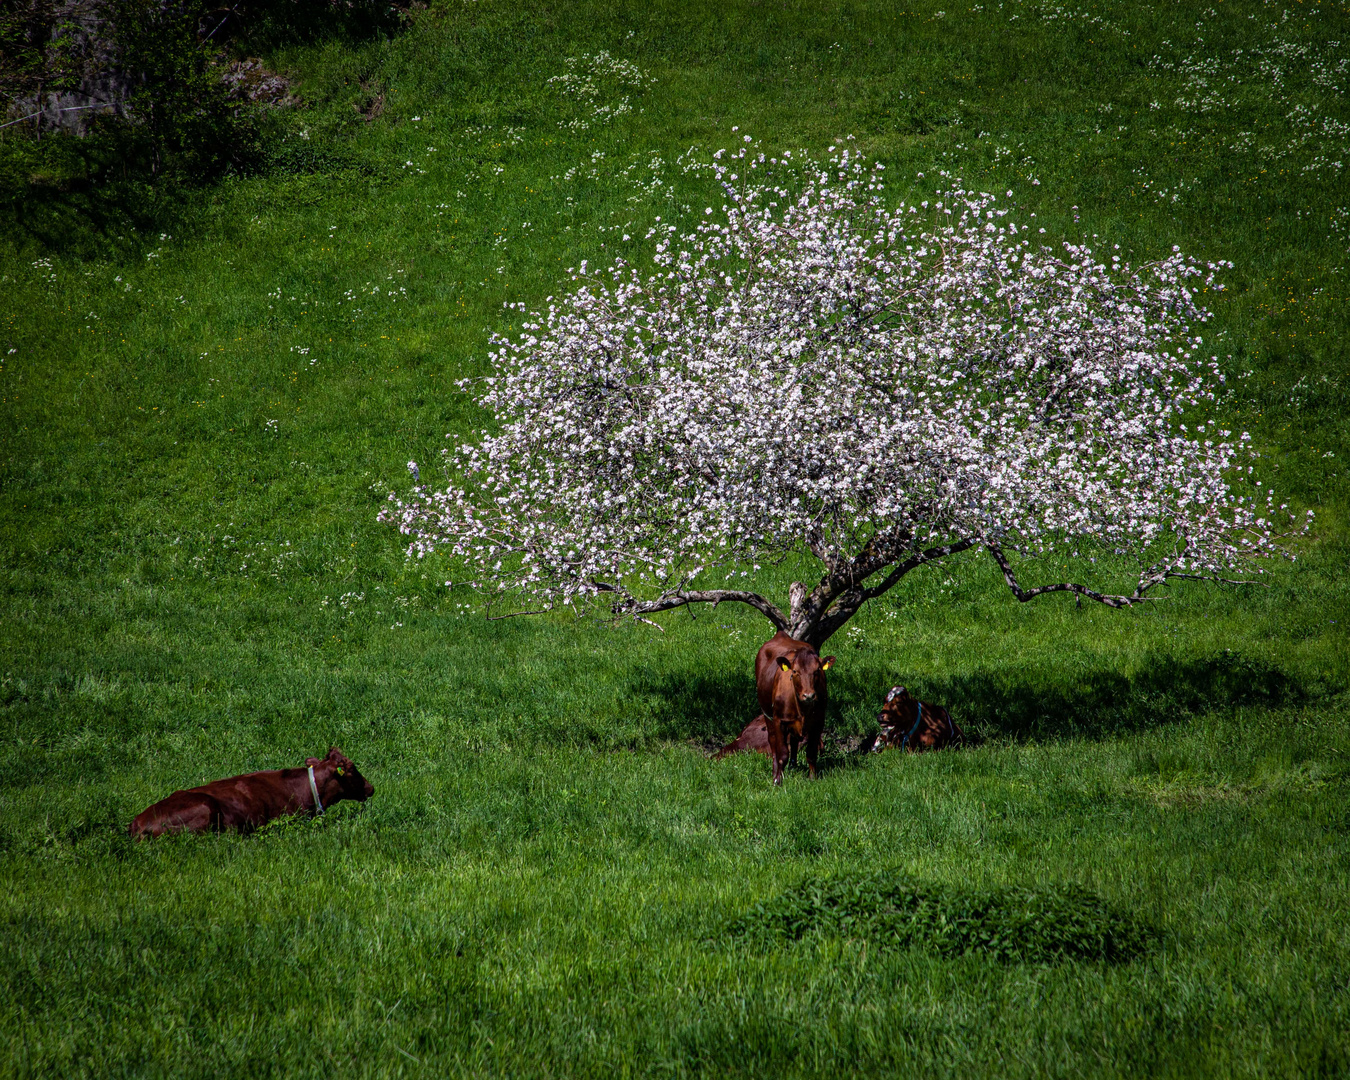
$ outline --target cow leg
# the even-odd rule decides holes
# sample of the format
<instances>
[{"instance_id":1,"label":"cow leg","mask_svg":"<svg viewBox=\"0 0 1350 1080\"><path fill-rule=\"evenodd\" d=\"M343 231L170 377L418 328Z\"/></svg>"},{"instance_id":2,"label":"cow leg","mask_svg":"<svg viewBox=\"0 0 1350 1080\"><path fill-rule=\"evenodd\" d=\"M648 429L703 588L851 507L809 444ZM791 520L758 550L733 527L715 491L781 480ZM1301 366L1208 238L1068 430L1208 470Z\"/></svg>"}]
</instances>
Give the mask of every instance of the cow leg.
<instances>
[{"instance_id":1,"label":"cow leg","mask_svg":"<svg viewBox=\"0 0 1350 1080\"><path fill-rule=\"evenodd\" d=\"M788 754L786 743L781 725L777 719L769 716L767 725L770 754L773 760L773 782L775 786L781 786L784 766L787 760Z\"/></svg>"},{"instance_id":2,"label":"cow leg","mask_svg":"<svg viewBox=\"0 0 1350 1080\"><path fill-rule=\"evenodd\" d=\"M823 730L813 730L807 738L806 751L810 778L813 780L818 778L818 756L822 741Z\"/></svg>"},{"instance_id":3,"label":"cow leg","mask_svg":"<svg viewBox=\"0 0 1350 1080\"><path fill-rule=\"evenodd\" d=\"M798 761L797 760L798 750L801 740L799 736L794 732L788 734L789 756L788 766L796 769Z\"/></svg>"}]
</instances>

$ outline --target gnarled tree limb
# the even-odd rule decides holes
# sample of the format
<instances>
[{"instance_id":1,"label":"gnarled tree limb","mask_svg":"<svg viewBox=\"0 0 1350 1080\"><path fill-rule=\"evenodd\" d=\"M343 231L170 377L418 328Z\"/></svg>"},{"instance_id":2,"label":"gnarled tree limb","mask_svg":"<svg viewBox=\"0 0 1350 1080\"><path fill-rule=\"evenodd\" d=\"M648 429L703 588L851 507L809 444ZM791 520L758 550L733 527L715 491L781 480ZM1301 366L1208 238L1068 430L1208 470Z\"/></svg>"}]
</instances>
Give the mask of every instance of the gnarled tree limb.
<instances>
[{"instance_id":1,"label":"gnarled tree limb","mask_svg":"<svg viewBox=\"0 0 1350 1080\"><path fill-rule=\"evenodd\" d=\"M1058 583L1026 589L1021 587L1009 562L999 546L995 544L985 544L1002 571L1005 581L1018 601L1025 603L1042 594L1057 592L1067 592L1091 599L1113 608L1125 608L1152 598L1144 595L1145 590L1152 586L1141 584L1131 596L1106 595L1076 583Z\"/></svg>"},{"instance_id":2,"label":"gnarled tree limb","mask_svg":"<svg viewBox=\"0 0 1350 1080\"><path fill-rule=\"evenodd\" d=\"M1146 595L1150 590L1172 579L1209 581L1218 584L1237 585L1258 583L1248 579L1226 578L1215 575L1196 574L1175 570L1176 562L1155 565L1142 574L1134 592L1128 596L1102 594L1076 583L1058 583L1027 589L1022 589L1006 557L998 545L985 544L1002 571L1005 579L1017 600L1027 602L1039 595L1055 592L1068 592L1097 601L1114 608L1126 608L1145 601L1159 599Z\"/></svg>"},{"instance_id":3,"label":"gnarled tree limb","mask_svg":"<svg viewBox=\"0 0 1350 1080\"><path fill-rule=\"evenodd\" d=\"M759 611L779 630L788 629L788 619L780 609L759 594L742 590L675 590L653 600L638 600L621 589L607 583L593 582L594 587L599 591L617 594L611 609L616 618L631 617L640 621L649 622L644 616L699 603L709 603L715 606L724 602L738 602L747 604Z\"/></svg>"},{"instance_id":4,"label":"gnarled tree limb","mask_svg":"<svg viewBox=\"0 0 1350 1080\"><path fill-rule=\"evenodd\" d=\"M883 595L906 574L919 566L966 550L977 542L973 537L919 551L900 563L892 545L889 557L877 554L876 546L870 543L845 573L825 576L815 590L808 594L804 585L793 583L790 633L819 647L851 618L865 602ZM893 567L882 581L872 587L865 587L863 581L888 567Z\"/></svg>"}]
</instances>

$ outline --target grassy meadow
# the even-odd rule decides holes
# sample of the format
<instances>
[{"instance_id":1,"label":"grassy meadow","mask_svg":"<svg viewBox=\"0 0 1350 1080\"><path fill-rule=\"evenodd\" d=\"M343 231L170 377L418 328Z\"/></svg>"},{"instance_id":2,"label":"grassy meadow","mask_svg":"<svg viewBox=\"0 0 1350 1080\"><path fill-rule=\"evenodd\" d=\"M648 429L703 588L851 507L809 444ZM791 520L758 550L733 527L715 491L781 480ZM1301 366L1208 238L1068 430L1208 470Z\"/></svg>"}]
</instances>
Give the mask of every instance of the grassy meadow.
<instances>
[{"instance_id":1,"label":"grassy meadow","mask_svg":"<svg viewBox=\"0 0 1350 1080\"><path fill-rule=\"evenodd\" d=\"M0 229L0 1077L762 1076L1350 1076L1350 172L1350 6L1343 2L1024 3L559 0L553 3L452 0L417 11L393 37L276 43L263 61L293 80L298 98L264 169L191 190L61 185L56 148L0 139L10 178ZM489 621L442 561L412 561L376 515L414 457L429 474L447 435L487 423L455 381L485 372L489 333L512 325L507 303L543 304L580 260L645 259L653 220L690 222L721 199L700 164L748 134L768 152L844 145L885 163L894 196L930 197L946 173L1013 196L1054 241L1092 235L1139 260L1181 249L1235 264L1204 334L1229 380L1220 415L1255 436L1263 478L1316 524L1261 587L1174 586L1161 601L1122 613L1052 595L1022 606L974 553L912 575L831 640L831 741L819 782L791 771L778 791L758 755L713 762L703 753L754 715L753 656L770 628L749 608L662 615L664 631L556 616ZM130 817L174 789L249 770L292 766L339 745L377 787L371 801L237 835L129 842ZM985 737L979 748L919 757L849 753L898 681ZM762 571L758 585L781 599L803 564Z\"/></svg>"}]
</instances>

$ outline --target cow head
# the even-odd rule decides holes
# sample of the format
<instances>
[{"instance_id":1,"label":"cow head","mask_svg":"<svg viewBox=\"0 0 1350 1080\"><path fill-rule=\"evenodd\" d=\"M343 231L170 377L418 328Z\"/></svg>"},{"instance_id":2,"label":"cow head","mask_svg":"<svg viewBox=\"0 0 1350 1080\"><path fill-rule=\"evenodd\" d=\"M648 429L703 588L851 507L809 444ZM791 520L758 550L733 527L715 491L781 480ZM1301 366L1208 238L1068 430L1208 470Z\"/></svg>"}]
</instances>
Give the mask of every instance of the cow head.
<instances>
[{"instance_id":1,"label":"cow head","mask_svg":"<svg viewBox=\"0 0 1350 1080\"><path fill-rule=\"evenodd\" d=\"M893 727L901 723L912 724L915 717L915 701L904 686L893 686L888 693L878 718L879 723L884 727Z\"/></svg>"},{"instance_id":2,"label":"cow head","mask_svg":"<svg viewBox=\"0 0 1350 1080\"><path fill-rule=\"evenodd\" d=\"M332 746L325 759L307 758L306 765L311 767L326 763L331 764L333 777L338 783L341 793L341 798L363 801L373 795L375 790L372 784L364 778L354 764L337 747Z\"/></svg>"},{"instance_id":3,"label":"cow head","mask_svg":"<svg viewBox=\"0 0 1350 1080\"><path fill-rule=\"evenodd\" d=\"M803 705L809 705L826 696L826 673L834 663L835 657L831 656L821 659L815 648L805 647L784 655L778 659L778 668L792 678L798 702Z\"/></svg>"}]
</instances>

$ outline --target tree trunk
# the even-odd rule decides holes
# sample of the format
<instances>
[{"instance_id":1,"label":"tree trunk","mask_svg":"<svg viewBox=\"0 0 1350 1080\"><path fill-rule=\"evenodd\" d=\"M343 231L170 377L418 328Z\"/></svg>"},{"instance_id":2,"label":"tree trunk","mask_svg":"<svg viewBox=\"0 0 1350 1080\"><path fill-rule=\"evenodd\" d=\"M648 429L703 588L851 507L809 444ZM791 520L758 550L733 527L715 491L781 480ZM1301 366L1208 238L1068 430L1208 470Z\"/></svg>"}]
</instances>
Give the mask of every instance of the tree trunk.
<instances>
[{"instance_id":1,"label":"tree trunk","mask_svg":"<svg viewBox=\"0 0 1350 1080\"><path fill-rule=\"evenodd\" d=\"M789 591L790 609L788 633L795 638L808 643L818 649L857 612L867 598L863 589L856 587L839 590L828 576L810 593L802 582L793 582Z\"/></svg>"},{"instance_id":2,"label":"tree trunk","mask_svg":"<svg viewBox=\"0 0 1350 1080\"><path fill-rule=\"evenodd\" d=\"M807 610L808 593L804 583L793 581L790 586L789 593L789 624L788 633L794 638L801 640L809 640L805 635L812 629L813 623Z\"/></svg>"}]
</instances>

